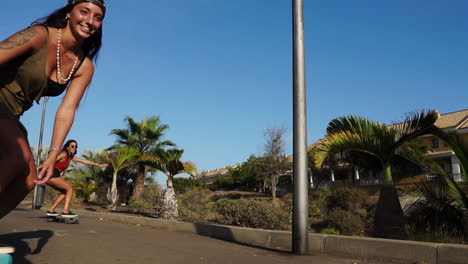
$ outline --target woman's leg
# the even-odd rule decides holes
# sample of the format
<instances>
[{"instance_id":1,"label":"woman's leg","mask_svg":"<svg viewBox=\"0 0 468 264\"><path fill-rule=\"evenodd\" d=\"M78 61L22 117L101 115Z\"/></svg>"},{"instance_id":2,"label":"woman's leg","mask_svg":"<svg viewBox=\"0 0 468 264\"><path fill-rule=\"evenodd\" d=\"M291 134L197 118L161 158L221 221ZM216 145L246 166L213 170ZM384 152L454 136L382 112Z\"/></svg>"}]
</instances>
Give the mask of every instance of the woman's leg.
<instances>
[{"instance_id":1,"label":"woman's leg","mask_svg":"<svg viewBox=\"0 0 468 264\"><path fill-rule=\"evenodd\" d=\"M65 202L63 210L63 213L68 213L71 201L73 194L73 187L67 182L63 179L61 178L50 178L47 183L53 187L57 189L63 190L64 194ZM56 201L57 202L60 197L61 196L59 196Z\"/></svg>"},{"instance_id":2,"label":"woman's leg","mask_svg":"<svg viewBox=\"0 0 468 264\"><path fill-rule=\"evenodd\" d=\"M0 219L16 207L35 186L33 181L37 179L37 175L36 168L29 144L21 127L18 120L0 119Z\"/></svg>"},{"instance_id":3,"label":"woman's leg","mask_svg":"<svg viewBox=\"0 0 468 264\"><path fill-rule=\"evenodd\" d=\"M65 194L61 193L56 199L53 204L50 208L49 211L51 212L55 212L55 211L57 207L60 203L61 202L64 200L65 196Z\"/></svg>"},{"instance_id":4,"label":"woman's leg","mask_svg":"<svg viewBox=\"0 0 468 264\"><path fill-rule=\"evenodd\" d=\"M65 199L65 195L66 191L49 184L51 187L61 193L56 197L56 199L50 208L48 212L55 212L55 210L60 203ZM56 169L54 169L54 173L52 177L53 178L59 178L61 173Z\"/></svg>"}]
</instances>

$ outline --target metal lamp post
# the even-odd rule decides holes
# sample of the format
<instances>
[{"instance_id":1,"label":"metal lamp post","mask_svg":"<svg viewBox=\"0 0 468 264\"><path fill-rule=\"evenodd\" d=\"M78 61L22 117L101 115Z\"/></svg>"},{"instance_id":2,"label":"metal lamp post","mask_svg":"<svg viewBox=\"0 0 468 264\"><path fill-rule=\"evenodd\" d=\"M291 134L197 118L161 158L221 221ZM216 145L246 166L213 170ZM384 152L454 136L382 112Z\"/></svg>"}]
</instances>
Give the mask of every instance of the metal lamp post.
<instances>
[{"instance_id":1,"label":"metal lamp post","mask_svg":"<svg viewBox=\"0 0 468 264\"><path fill-rule=\"evenodd\" d=\"M293 176L294 187L293 202L293 214L292 245L293 253L303 255L308 253L308 191L307 156L307 137L306 132L307 128L306 115L305 61L304 44L303 2L304 0L292 0L293 8L293 81Z\"/></svg>"},{"instance_id":2,"label":"metal lamp post","mask_svg":"<svg viewBox=\"0 0 468 264\"><path fill-rule=\"evenodd\" d=\"M42 142L43 138L44 123L45 121L46 107L48 97L44 97L43 104L42 116L41 121L40 131L38 145L36 164L37 168L41 163ZM45 192L45 185L35 185L34 190L32 202L32 209L40 209L43 203Z\"/></svg>"}]
</instances>

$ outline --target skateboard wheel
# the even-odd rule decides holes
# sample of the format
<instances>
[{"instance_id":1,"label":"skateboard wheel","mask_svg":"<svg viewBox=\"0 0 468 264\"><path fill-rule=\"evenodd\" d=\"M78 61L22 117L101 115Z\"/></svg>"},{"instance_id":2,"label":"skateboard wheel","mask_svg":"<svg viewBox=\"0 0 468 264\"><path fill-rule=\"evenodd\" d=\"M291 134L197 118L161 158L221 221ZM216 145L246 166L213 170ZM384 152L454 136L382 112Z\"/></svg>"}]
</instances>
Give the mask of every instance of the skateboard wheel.
<instances>
[{"instance_id":1,"label":"skateboard wheel","mask_svg":"<svg viewBox=\"0 0 468 264\"><path fill-rule=\"evenodd\" d=\"M46 218L48 222L52 222L57 220L57 218L55 217L46 216L48 217Z\"/></svg>"}]
</instances>

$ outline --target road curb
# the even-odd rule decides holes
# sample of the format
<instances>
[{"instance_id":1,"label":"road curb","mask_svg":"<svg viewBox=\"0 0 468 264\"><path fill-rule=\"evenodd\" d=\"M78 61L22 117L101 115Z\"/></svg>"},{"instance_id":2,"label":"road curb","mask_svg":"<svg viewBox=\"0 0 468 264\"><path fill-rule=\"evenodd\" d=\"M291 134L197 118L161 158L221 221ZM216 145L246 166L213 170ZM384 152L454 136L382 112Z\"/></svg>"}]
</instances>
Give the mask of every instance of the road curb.
<instances>
[{"instance_id":1,"label":"road curb","mask_svg":"<svg viewBox=\"0 0 468 264\"><path fill-rule=\"evenodd\" d=\"M448 244L442 244L400 240L332 235L325 235L313 233L309 233L309 254L324 254L377 260L396 261L407 263L414 263L418 261L424 261L431 264L468 264L468 245ZM104 221L111 221L142 226L147 226L168 231L186 232L232 242L285 251L291 251L292 238L291 232L248 228L213 224L193 223L144 217L132 216L108 213L102 213L77 210L80 216L97 218Z\"/></svg>"}]
</instances>

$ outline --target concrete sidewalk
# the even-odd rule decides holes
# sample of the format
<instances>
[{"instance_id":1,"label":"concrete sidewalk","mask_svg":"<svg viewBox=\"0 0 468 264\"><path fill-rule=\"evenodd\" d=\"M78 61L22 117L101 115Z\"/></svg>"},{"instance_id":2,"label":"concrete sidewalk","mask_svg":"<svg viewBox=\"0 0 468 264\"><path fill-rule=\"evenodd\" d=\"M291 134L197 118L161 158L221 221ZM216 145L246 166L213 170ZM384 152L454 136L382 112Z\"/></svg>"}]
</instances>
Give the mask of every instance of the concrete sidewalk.
<instances>
[{"instance_id":1,"label":"concrete sidewalk","mask_svg":"<svg viewBox=\"0 0 468 264\"><path fill-rule=\"evenodd\" d=\"M48 263L144 263L219 263L226 264L230 263L255 264L297 263L336 264L386 264L395 262L383 262L369 261L350 258L341 258L322 255L308 256L296 256L282 250L267 250L259 247L242 245L237 243L231 243L186 232L172 232L137 224L126 224L110 221L100 220L100 217L85 215L80 215L80 224L68 225L63 223L47 222L43 211L33 211L29 209L17 209L4 218L0 220L0 243L6 243L16 247L14 255L14 264L33 263L37 264Z\"/></svg>"},{"instance_id":2,"label":"concrete sidewalk","mask_svg":"<svg viewBox=\"0 0 468 264\"><path fill-rule=\"evenodd\" d=\"M454 264L468 264L468 245L444 244L410 241L362 237L327 235L309 233L309 253L314 254L325 254L331 256L341 256L394 262L409 263ZM79 211L80 215L98 218L104 220L157 228L162 230L184 232L205 236L227 241L287 252L291 252L291 243L292 237L291 232L248 228L210 224L202 224L173 221L142 217L129 216L116 213L97 213L85 211Z\"/></svg>"}]
</instances>

